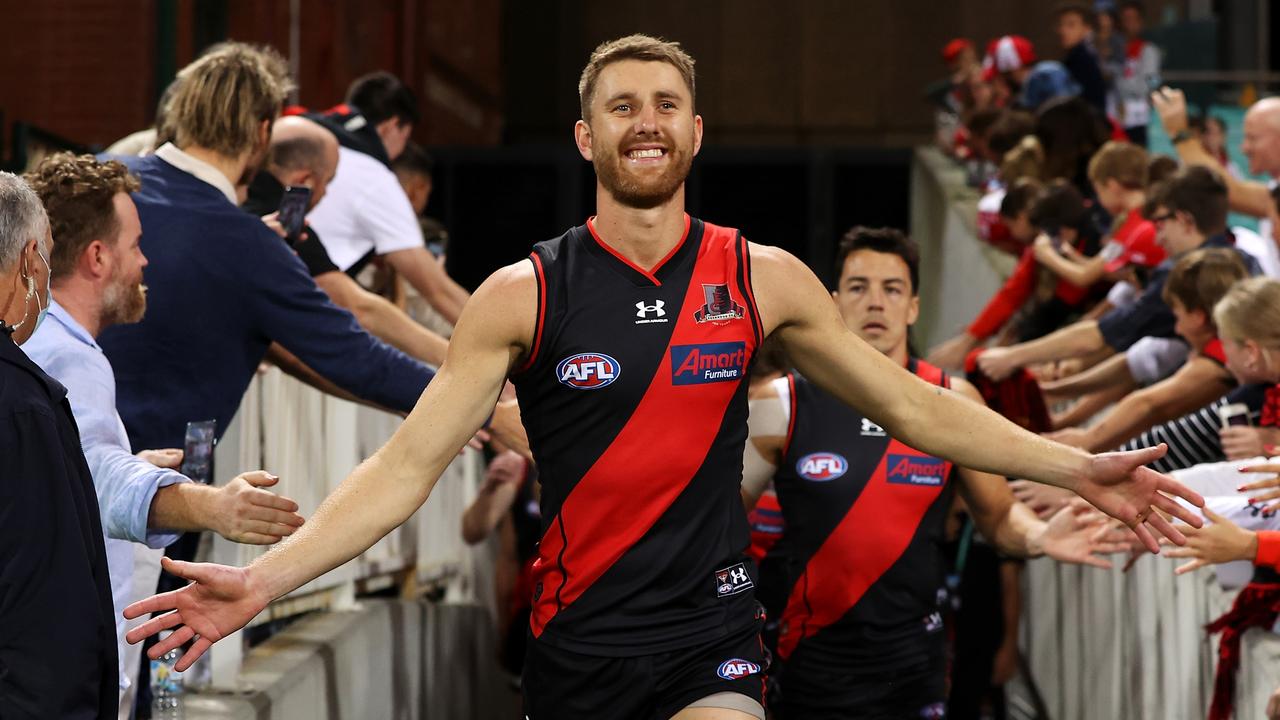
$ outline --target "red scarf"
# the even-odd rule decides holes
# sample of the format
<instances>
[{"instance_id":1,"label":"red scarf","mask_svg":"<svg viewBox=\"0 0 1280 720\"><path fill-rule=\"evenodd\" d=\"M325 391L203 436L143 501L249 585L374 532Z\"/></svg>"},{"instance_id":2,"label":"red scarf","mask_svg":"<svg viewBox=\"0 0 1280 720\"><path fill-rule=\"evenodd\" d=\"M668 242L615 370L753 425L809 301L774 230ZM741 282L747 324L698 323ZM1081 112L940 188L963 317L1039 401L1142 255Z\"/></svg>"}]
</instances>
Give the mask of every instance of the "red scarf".
<instances>
[{"instance_id":1,"label":"red scarf","mask_svg":"<svg viewBox=\"0 0 1280 720\"><path fill-rule=\"evenodd\" d=\"M1267 388L1266 396L1262 397L1262 419L1257 422L1264 428L1273 428L1280 424L1280 386L1272 386Z\"/></svg>"},{"instance_id":2,"label":"red scarf","mask_svg":"<svg viewBox=\"0 0 1280 720\"><path fill-rule=\"evenodd\" d=\"M1264 401L1259 422L1262 427L1271 427L1280 426L1280 385L1269 387L1265 392Z\"/></svg>"},{"instance_id":3,"label":"red scarf","mask_svg":"<svg viewBox=\"0 0 1280 720\"><path fill-rule=\"evenodd\" d=\"M1240 644L1244 633L1251 628L1271 629L1280 615L1280 584L1251 583L1243 588L1229 611L1205 627L1209 634L1222 633L1219 650L1219 660L1215 676L1213 695L1207 720L1230 720L1232 716L1237 672L1240 662Z\"/></svg>"},{"instance_id":4,"label":"red scarf","mask_svg":"<svg viewBox=\"0 0 1280 720\"><path fill-rule=\"evenodd\" d=\"M1016 424L1032 432L1042 433L1053 429L1049 413L1037 381L1028 369L1020 369L1004 381L996 382L987 377L977 366L976 358L986 348L977 348L968 355L965 364L966 377L978 390L990 408Z\"/></svg>"}]
</instances>

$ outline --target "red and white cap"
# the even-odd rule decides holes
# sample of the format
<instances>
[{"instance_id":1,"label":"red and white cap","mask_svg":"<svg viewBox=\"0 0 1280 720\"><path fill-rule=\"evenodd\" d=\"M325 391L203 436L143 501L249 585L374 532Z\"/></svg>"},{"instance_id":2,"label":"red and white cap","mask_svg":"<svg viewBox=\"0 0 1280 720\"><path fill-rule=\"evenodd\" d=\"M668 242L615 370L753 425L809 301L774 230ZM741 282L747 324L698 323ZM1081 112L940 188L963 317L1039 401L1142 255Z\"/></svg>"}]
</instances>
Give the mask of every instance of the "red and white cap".
<instances>
[{"instance_id":1,"label":"red and white cap","mask_svg":"<svg viewBox=\"0 0 1280 720\"><path fill-rule=\"evenodd\" d=\"M1035 53L1033 44L1023 36L1013 35L1006 35L990 42L987 47L983 65L984 73L984 79L990 80L998 73L1009 72L1035 63Z\"/></svg>"}]
</instances>

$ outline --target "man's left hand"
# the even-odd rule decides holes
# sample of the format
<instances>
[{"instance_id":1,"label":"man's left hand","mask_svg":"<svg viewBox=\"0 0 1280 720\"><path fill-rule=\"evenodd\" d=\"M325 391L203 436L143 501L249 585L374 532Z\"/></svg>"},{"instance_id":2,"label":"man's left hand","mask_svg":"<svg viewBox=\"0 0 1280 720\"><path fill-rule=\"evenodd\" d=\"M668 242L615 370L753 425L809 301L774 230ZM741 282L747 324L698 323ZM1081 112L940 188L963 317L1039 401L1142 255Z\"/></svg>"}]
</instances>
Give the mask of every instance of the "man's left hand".
<instances>
[{"instance_id":1,"label":"man's left hand","mask_svg":"<svg viewBox=\"0 0 1280 720\"><path fill-rule=\"evenodd\" d=\"M1159 544L1152 531L1166 537L1176 545L1186 545L1186 538L1164 515L1169 515L1197 529L1205 524L1198 514L1176 502L1172 497L1178 497L1199 508L1206 504L1203 497L1181 483L1146 466L1164 456L1169 448L1163 443L1156 447L1133 451L1104 453L1091 456L1087 471L1074 489L1083 498L1098 509L1119 520L1134 531L1144 546L1152 553L1159 553Z\"/></svg>"}]
</instances>

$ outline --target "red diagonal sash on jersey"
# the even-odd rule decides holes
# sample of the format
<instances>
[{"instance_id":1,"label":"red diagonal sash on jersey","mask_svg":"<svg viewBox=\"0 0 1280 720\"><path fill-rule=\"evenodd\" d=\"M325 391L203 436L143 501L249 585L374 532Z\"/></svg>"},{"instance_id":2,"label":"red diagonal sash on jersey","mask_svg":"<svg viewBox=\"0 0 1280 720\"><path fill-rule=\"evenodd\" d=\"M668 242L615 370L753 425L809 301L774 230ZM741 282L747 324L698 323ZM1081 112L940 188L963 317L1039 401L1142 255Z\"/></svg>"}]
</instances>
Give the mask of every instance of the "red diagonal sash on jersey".
<instances>
[{"instance_id":1,"label":"red diagonal sash on jersey","mask_svg":"<svg viewBox=\"0 0 1280 720\"><path fill-rule=\"evenodd\" d=\"M681 494L701 466L719 430L726 409L742 380L676 386L672 384L671 346L715 342L744 341L748 361L755 345L750 316L717 326L699 325L694 320L695 311L706 302L702 283L730 283L739 297L744 297L736 279L732 233L722 230L705 239L668 347L641 401L618 436L574 487L540 543L534 567L535 580L543 588L534 603L530 625L535 636L540 636L549 621L561 610L571 604L645 534ZM718 229L706 225L707 236Z\"/></svg>"},{"instance_id":2,"label":"red diagonal sash on jersey","mask_svg":"<svg viewBox=\"0 0 1280 720\"><path fill-rule=\"evenodd\" d=\"M905 552L929 508L945 487L945 482L937 486L907 486L890 484L887 480L887 460L891 454L921 456L918 452L892 438L870 481L828 538L810 559L794 586L783 614L782 633L779 639L779 654L787 658L801 640L838 621L858 602L865 593ZM943 477L951 472L949 462Z\"/></svg>"}]
</instances>

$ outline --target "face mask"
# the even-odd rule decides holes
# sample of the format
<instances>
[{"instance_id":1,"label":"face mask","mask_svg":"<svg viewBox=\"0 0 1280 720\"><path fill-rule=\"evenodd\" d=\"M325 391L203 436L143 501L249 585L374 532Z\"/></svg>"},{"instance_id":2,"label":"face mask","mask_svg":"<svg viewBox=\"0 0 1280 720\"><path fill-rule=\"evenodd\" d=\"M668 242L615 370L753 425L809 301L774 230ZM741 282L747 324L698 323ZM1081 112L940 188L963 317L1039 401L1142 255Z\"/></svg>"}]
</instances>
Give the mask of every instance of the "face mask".
<instances>
[{"instance_id":1,"label":"face mask","mask_svg":"<svg viewBox=\"0 0 1280 720\"><path fill-rule=\"evenodd\" d=\"M37 330L47 315L48 309L48 302L41 307L33 275L28 275L27 280L28 290L24 298L25 304L29 307L30 300L35 297L39 309L33 332ZM38 256L46 266L47 271L46 282L46 298L51 298L51 290L50 286L51 276L51 269L47 260L37 251ZM29 314L29 309L24 314L23 320L8 328L10 333L14 332L21 328L25 323Z\"/></svg>"}]
</instances>

